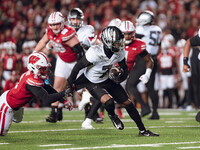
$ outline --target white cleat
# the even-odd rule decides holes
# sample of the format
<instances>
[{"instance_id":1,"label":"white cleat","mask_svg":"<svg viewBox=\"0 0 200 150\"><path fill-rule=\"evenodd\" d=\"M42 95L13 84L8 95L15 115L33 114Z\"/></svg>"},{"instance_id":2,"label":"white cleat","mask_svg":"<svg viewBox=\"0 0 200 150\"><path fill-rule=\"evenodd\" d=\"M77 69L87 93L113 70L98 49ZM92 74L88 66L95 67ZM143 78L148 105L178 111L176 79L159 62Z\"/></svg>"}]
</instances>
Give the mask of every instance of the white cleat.
<instances>
[{"instance_id":1,"label":"white cleat","mask_svg":"<svg viewBox=\"0 0 200 150\"><path fill-rule=\"evenodd\" d=\"M92 119L86 118L84 122L82 124L82 129L93 129L95 128L91 125Z\"/></svg>"},{"instance_id":2,"label":"white cleat","mask_svg":"<svg viewBox=\"0 0 200 150\"><path fill-rule=\"evenodd\" d=\"M78 108L80 111L84 109L82 108L84 108L86 104L90 103L90 98L92 97L90 93L88 91L84 91L82 94L82 98L79 104Z\"/></svg>"}]
</instances>

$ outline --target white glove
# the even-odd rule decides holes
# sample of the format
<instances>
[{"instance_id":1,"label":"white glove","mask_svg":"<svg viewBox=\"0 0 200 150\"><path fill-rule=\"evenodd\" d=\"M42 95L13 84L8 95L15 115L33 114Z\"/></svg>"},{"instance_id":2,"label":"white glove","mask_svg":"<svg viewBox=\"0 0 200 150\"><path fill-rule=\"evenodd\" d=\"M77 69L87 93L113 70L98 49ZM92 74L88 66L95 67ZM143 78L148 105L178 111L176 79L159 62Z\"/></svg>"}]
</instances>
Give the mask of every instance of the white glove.
<instances>
[{"instance_id":1,"label":"white glove","mask_svg":"<svg viewBox=\"0 0 200 150\"><path fill-rule=\"evenodd\" d=\"M93 36L95 37L88 37L88 41L89 39L90 46L95 45L97 39L97 35Z\"/></svg>"},{"instance_id":2,"label":"white glove","mask_svg":"<svg viewBox=\"0 0 200 150\"><path fill-rule=\"evenodd\" d=\"M146 84L149 80L152 70L153 69L147 68L145 74L144 74L141 76L140 76L139 80L141 80L143 84Z\"/></svg>"}]
</instances>

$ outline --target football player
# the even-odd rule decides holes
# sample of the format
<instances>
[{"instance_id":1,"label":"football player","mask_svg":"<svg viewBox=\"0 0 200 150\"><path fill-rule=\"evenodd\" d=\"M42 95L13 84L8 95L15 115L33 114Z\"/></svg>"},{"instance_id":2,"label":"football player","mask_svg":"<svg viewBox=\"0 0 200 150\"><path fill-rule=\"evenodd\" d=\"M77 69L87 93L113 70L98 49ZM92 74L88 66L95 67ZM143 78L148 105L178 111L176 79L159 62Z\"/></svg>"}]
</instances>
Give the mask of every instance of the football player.
<instances>
[{"instance_id":1,"label":"football player","mask_svg":"<svg viewBox=\"0 0 200 150\"><path fill-rule=\"evenodd\" d=\"M51 86L44 84L44 80L47 79L48 75L48 71L50 66L50 64L47 57L44 53L40 52L38 53L34 53L29 56L28 61L28 71L23 74L20 78L20 80L18 84L10 90L6 91L1 95L0 100L0 136L5 135L7 134L12 122L13 121L17 123L21 122L23 118L24 109L23 106L27 103L29 103L34 96L46 102L50 103L58 100L64 103L67 108L67 109L71 110L73 107L71 102L69 100L68 102L63 98L65 95L65 90L64 90L59 93L56 92Z\"/></svg>"},{"instance_id":2,"label":"football player","mask_svg":"<svg viewBox=\"0 0 200 150\"><path fill-rule=\"evenodd\" d=\"M199 28L198 34L195 36L189 39L187 39L187 40L184 47L183 56L184 54L183 61L183 72L187 72L191 71L191 68L189 64L188 59L191 48L192 47L200 46L200 30ZM200 122L200 111L199 111L196 116L196 121ZM198 57L199 59L199 56Z\"/></svg>"},{"instance_id":3,"label":"football player","mask_svg":"<svg viewBox=\"0 0 200 150\"><path fill-rule=\"evenodd\" d=\"M159 119L159 116L157 111L158 105L158 99L159 101L158 94L158 90L154 88L155 79L157 71L157 55L160 53L161 49L161 38L162 32L161 28L156 25L154 25L154 16L153 12L149 11L145 11L141 13L140 13L136 20L136 37L139 38L145 42L147 47L146 48L147 52L150 53L151 57L153 58L154 64L154 65L149 81L145 84L148 90L148 93L151 99L153 106L153 111L152 116L148 119ZM143 72L145 71L145 61L142 59L138 59L135 67L139 67L138 68L137 70ZM144 116L150 113L151 111L149 107L145 107L146 106L141 103L141 111L142 109L141 115ZM138 100L142 98L138 96L141 96L137 89L135 89L133 95L135 95L136 101L138 98Z\"/></svg>"},{"instance_id":4,"label":"football player","mask_svg":"<svg viewBox=\"0 0 200 150\"><path fill-rule=\"evenodd\" d=\"M124 38L123 34L119 28L112 26L108 26L110 27L105 28L102 32L101 38L102 44L91 46L86 53L78 63L74 67L68 79L68 85L67 90L68 96L72 96L72 85L75 85L76 90L86 87L93 97L97 99L104 104L110 118L116 128L120 130L124 130L124 125L115 113L115 106L114 101L115 101L125 108L130 116L136 123L139 129L139 135L144 136L158 136L158 134L152 132L146 129L143 124L139 114L133 103L129 100L128 96L123 88L119 83L126 79L128 75L128 67L126 63L125 57L124 44ZM123 74L121 71L119 74L121 76L112 76L111 74L109 79L109 69L113 67L117 62L120 68L122 68L118 70L123 70ZM92 129L93 127L91 123L92 119L88 117L85 121ZM85 67L84 73L77 79L76 78L79 71Z\"/></svg>"},{"instance_id":5,"label":"football player","mask_svg":"<svg viewBox=\"0 0 200 150\"><path fill-rule=\"evenodd\" d=\"M128 66L129 72L129 76L126 83L126 88L132 101L133 101L134 98L133 97L137 98L140 96L135 96L133 90L137 89L137 84L141 81L145 84L147 83L150 77L153 67L153 61L151 55L147 52L146 47L146 43L143 41L137 38L135 38L135 28L132 22L131 22L127 20L125 21L123 21L120 27L120 28L124 35L125 43L124 50L125 48L126 56L126 61ZM146 65L146 70L140 71L141 69L137 68L135 63L138 57L142 58L145 61ZM142 99L138 100L137 99L136 100L141 102L143 106L148 107L148 106Z\"/></svg>"},{"instance_id":6,"label":"football player","mask_svg":"<svg viewBox=\"0 0 200 150\"><path fill-rule=\"evenodd\" d=\"M52 50L52 49L56 52L58 56L57 58L56 65L54 73L55 76L54 83L53 87L59 92L63 90L67 85L67 79L73 67L80 58L84 55L84 51L78 39L75 29L66 25L64 17L62 13L58 12L54 12L52 13L51 13L48 19L48 24L46 30L46 32L42 38L36 46L35 51L36 52L43 51L41 50L45 47L45 45L48 50ZM55 123L58 120L62 120L62 105L59 110L58 109L57 111L59 102L58 102L51 104L52 109L50 114L46 119L47 122Z\"/></svg>"}]
</instances>

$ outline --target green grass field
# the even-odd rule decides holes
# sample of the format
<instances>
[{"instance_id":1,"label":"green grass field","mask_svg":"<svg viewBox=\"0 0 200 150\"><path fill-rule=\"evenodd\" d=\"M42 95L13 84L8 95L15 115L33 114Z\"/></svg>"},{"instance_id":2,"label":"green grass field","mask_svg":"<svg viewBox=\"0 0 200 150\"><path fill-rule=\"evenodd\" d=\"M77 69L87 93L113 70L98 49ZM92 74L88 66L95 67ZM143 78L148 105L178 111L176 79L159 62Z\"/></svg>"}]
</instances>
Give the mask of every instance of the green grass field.
<instances>
[{"instance_id":1,"label":"green grass field","mask_svg":"<svg viewBox=\"0 0 200 150\"><path fill-rule=\"evenodd\" d=\"M13 123L7 135L0 138L0 150L38 150L36 149L45 150L51 150L55 149L60 150L87 150L91 149L126 150L166 150L189 149L200 149L200 124L194 120L197 111L170 110L159 110L161 120L147 120L148 116L143 118L142 119L146 127L152 131L159 133L160 137L138 137L138 130L135 123L134 123L125 112L125 118L121 120L124 122L125 128L123 131L115 129L107 114L105 114L104 124L100 124L92 123L95 129L89 130L84 130L80 128L84 117L84 112L82 111L74 110L70 112L64 109L64 117L63 121L55 123L48 123L44 120L49 113L51 109L25 109L25 113L23 121L20 123Z\"/></svg>"}]
</instances>

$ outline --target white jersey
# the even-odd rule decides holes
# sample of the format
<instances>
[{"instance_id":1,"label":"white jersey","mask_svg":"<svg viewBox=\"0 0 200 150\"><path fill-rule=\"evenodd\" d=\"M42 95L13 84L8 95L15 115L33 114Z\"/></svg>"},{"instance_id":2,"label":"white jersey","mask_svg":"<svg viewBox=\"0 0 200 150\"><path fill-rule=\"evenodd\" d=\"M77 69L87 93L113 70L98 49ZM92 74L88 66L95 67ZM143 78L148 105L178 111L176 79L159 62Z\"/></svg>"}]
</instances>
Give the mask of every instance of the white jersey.
<instances>
[{"instance_id":1,"label":"white jersey","mask_svg":"<svg viewBox=\"0 0 200 150\"><path fill-rule=\"evenodd\" d=\"M159 46L161 42L162 32L161 28L156 25L149 25L151 26L145 25L147 26L137 26L136 29L136 34L139 34L144 36L140 39L143 40L146 44L146 50L152 55L157 55L159 48Z\"/></svg>"},{"instance_id":2,"label":"white jersey","mask_svg":"<svg viewBox=\"0 0 200 150\"><path fill-rule=\"evenodd\" d=\"M110 68L115 65L117 64L115 63L122 61L125 57L125 53L124 49L119 51L119 52L113 54L111 58L108 58L105 53L103 48L103 44L99 44L101 45L95 45L89 48L85 55L87 60L92 63L93 63L93 65L86 68L84 72L84 73L88 80L92 82L93 83L100 83L108 79L108 74L109 68Z\"/></svg>"},{"instance_id":3,"label":"white jersey","mask_svg":"<svg viewBox=\"0 0 200 150\"><path fill-rule=\"evenodd\" d=\"M89 38L91 37L94 37L94 27L90 25L83 25L83 26L79 28L77 32L78 38L80 42L83 46L84 47L90 48L88 47L92 46L90 44Z\"/></svg>"}]
</instances>

